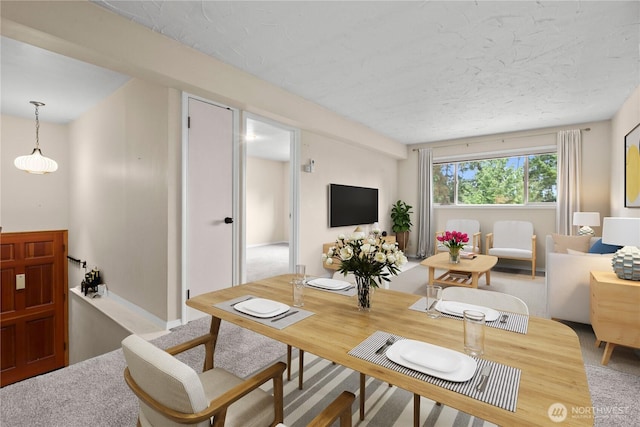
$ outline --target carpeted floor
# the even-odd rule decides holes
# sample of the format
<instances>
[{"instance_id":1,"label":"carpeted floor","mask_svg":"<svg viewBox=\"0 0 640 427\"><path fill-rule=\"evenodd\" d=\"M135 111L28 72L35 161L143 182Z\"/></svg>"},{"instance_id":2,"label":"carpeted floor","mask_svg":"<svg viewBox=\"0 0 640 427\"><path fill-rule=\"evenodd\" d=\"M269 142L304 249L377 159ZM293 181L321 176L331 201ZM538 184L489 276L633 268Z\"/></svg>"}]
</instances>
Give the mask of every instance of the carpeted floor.
<instances>
[{"instance_id":1,"label":"carpeted floor","mask_svg":"<svg viewBox=\"0 0 640 427\"><path fill-rule=\"evenodd\" d=\"M84 426L135 426L138 412L138 401L124 381L123 372L125 365L123 352L119 349L73 365L66 368L0 388L0 425L4 427L41 426L79 427ZM216 364L243 378L280 358L286 353L286 345L223 321L215 353ZM209 327L209 318L202 318L174 329L171 333L151 341L161 348L166 348L205 334ZM200 372L204 358L204 348L200 347L181 354L178 358Z\"/></svg>"},{"instance_id":2,"label":"carpeted floor","mask_svg":"<svg viewBox=\"0 0 640 427\"><path fill-rule=\"evenodd\" d=\"M134 426L139 403L124 383L122 375L125 364L120 349L57 371L17 383L0 389L0 426ZM359 374L309 354L305 358L305 386L303 391L297 390L297 352L294 353L292 382L285 381L285 422L291 427L302 427L343 390L359 391ZM596 414L596 426L632 426L640 417L640 409L636 403L637 392L640 388L640 377L604 367L586 364L585 367L592 397L593 407L580 409L592 411ZM216 364L240 376L247 376L278 359L284 360L285 345L233 325L223 322L216 350ZM365 421L359 422L357 404L353 408L354 426L384 427L393 426L402 427L412 425L412 393L367 377L367 415ZM435 406L433 401L422 397L421 421L423 426L489 426L493 425L445 406ZM203 334L208 330L209 320L204 318L176 328L169 334L154 340L155 345L164 348ZM181 360L197 370L201 370L204 351L196 349L178 356Z\"/></svg>"},{"instance_id":3,"label":"carpeted floor","mask_svg":"<svg viewBox=\"0 0 640 427\"><path fill-rule=\"evenodd\" d=\"M247 281L249 282L265 278L288 273L289 271L289 247L287 243L276 243L274 244L250 247L246 251L246 271Z\"/></svg>"}]
</instances>

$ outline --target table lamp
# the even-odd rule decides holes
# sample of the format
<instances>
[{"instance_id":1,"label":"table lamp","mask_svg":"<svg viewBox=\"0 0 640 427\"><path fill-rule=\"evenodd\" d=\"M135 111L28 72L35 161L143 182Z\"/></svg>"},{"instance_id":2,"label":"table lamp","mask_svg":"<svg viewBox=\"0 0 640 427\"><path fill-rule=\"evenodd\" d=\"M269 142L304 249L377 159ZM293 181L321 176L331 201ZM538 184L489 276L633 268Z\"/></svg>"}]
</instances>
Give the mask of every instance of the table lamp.
<instances>
[{"instance_id":1,"label":"table lamp","mask_svg":"<svg viewBox=\"0 0 640 427\"><path fill-rule=\"evenodd\" d=\"M620 279L640 281L640 248L640 218L605 217L603 223L603 230L602 243L607 244L618 245L623 247L615 253L612 259L613 270Z\"/></svg>"},{"instance_id":2,"label":"table lamp","mask_svg":"<svg viewBox=\"0 0 640 427\"><path fill-rule=\"evenodd\" d=\"M600 226L600 217L599 212L574 212L573 217L573 225L582 226L579 231L577 235L595 235L594 230L590 226Z\"/></svg>"}]
</instances>

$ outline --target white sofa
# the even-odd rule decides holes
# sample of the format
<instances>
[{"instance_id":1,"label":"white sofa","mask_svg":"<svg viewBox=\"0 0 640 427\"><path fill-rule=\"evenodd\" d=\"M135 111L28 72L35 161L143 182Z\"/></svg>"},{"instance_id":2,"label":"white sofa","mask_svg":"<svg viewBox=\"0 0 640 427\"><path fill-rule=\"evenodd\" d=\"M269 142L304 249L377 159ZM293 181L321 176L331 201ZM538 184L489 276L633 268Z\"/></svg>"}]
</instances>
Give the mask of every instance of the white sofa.
<instances>
[{"instance_id":1,"label":"white sofa","mask_svg":"<svg viewBox=\"0 0 640 427\"><path fill-rule=\"evenodd\" d=\"M612 270L611 262L612 254L578 254L560 253L554 252L554 241L552 235L546 235L546 278L547 300L547 312L550 318L590 324L590 271L608 271ZM592 237L589 244L590 248L600 237Z\"/></svg>"}]
</instances>

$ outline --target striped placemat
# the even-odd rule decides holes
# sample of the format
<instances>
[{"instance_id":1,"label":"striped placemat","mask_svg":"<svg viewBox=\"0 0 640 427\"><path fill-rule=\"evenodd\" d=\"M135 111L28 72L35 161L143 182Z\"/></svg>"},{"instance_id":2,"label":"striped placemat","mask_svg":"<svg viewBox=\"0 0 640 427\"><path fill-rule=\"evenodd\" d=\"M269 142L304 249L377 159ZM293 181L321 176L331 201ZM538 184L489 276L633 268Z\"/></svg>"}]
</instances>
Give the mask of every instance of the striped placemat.
<instances>
[{"instance_id":1,"label":"striped placemat","mask_svg":"<svg viewBox=\"0 0 640 427\"><path fill-rule=\"evenodd\" d=\"M503 312L498 310L501 316L506 315L507 317L505 322L500 322L500 319L490 322L486 322L486 326L523 334L527 334L529 316L510 312ZM411 306L409 308L413 310L424 312L426 311L426 297L423 297ZM442 317L444 317L461 320L463 317L441 312Z\"/></svg>"},{"instance_id":2,"label":"striped placemat","mask_svg":"<svg viewBox=\"0 0 640 427\"><path fill-rule=\"evenodd\" d=\"M272 318L262 318L249 315L234 309L234 304L253 298L258 298L253 295L245 295L221 303L215 304L214 307L221 309L252 320L279 330L283 329L316 313L314 313L297 307L290 307L289 311L281 314ZM294 313L287 316L280 319L282 315L288 313Z\"/></svg>"},{"instance_id":3,"label":"striped placemat","mask_svg":"<svg viewBox=\"0 0 640 427\"><path fill-rule=\"evenodd\" d=\"M465 382L453 382L428 375L400 365L388 359L385 354L374 353L392 336L398 340L406 338L386 332L377 331L351 350L348 354L376 364L399 372L492 405L512 412L516 410L521 370L492 361L476 358L478 367L473 377ZM480 380L480 373L483 367L489 365L492 369L485 390L482 392L475 390Z\"/></svg>"}]
</instances>

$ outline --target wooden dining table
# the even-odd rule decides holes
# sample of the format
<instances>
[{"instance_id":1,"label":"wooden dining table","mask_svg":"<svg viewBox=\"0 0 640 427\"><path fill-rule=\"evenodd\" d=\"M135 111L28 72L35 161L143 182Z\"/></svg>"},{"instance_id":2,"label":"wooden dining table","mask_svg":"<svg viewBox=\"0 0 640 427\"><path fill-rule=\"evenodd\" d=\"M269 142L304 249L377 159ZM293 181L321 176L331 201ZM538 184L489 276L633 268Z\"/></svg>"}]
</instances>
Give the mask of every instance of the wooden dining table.
<instances>
[{"instance_id":1,"label":"wooden dining table","mask_svg":"<svg viewBox=\"0 0 640 427\"><path fill-rule=\"evenodd\" d=\"M434 319L421 312L408 308L421 299L419 295L378 288L374 292L371 312L358 311L356 298L310 287L305 290L304 309L314 314L282 329L275 328L235 312L213 306L232 299L250 295L292 305L291 275L282 275L199 295L188 300L186 305L212 316L210 333L202 338L206 349L205 366L215 366L214 351L221 321L226 321L354 370L498 425L508 426L525 425L555 425L551 417L563 417L564 421L558 425L578 426L593 425L590 395L578 337L572 329L561 323L548 319L530 316L526 334L485 327L485 350L483 358L522 370L515 411L506 410L431 383L353 356L348 353L377 331L381 331L463 352L463 321L453 318L442 317ZM361 412L364 408L364 399L361 399Z\"/></svg>"}]
</instances>

